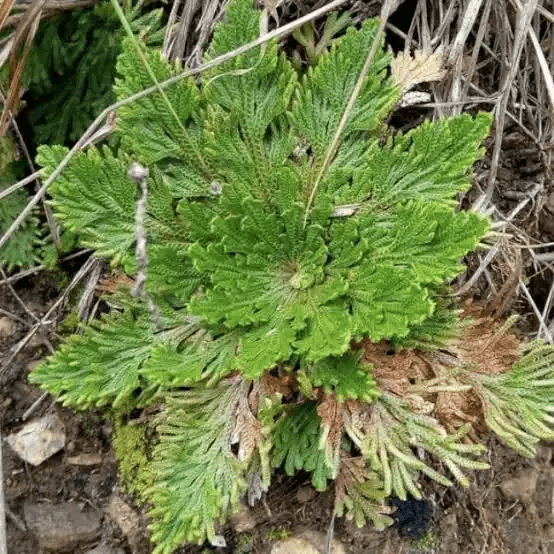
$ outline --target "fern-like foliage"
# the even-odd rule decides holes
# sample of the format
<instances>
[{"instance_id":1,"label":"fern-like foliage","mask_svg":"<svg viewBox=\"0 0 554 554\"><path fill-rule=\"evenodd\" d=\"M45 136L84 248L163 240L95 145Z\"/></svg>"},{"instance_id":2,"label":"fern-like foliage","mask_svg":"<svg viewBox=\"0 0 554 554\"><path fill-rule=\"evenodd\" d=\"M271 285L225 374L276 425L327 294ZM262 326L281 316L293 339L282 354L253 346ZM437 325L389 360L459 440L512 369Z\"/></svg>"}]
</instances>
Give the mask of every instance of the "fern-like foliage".
<instances>
[{"instance_id":1,"label":"fern-like foliage","mask_svg":"<svg viewBox=\"0 0 554 554\"><path fill-rule=\"evenodd\" d=\"M121 42L124 35L118 18L109 0L103 0L89 10L63 12L51 19L42 22L37 32L24 75L24 84L29 91L27 97L30 106L29 115L37 144L65 144L77 140L98 114L114 100L113 89L116 59L121 50ZM142 36L150 45L160 45L163 39L162 10L145 11L137 1L125 2L125 13L134 31Z\"/></svg>"},{"instance_id":2,"label":"fern-like foliage","mask_svg":"<svg viewBox=\"0 0 554 554\"><path fill-rule=\"evenodd\" d=\"M214 536L216 524L235 508L242 492L256 498L270 482L270 466L312 472L312 484L320 490L336 479L336 513L381 527L391 523L381 504L390 494L422 496L417 479L422 473L448 486L452 481L437 464L443 464L461 485L469 483L464 471L487 467L479 458L482 446L466 444L467 424L449 434L434 411L438 396L453 386L430 361L417 376L420 397L409 388L423 353L445 348L464 327L450 302L448 282L463 270L460 259L479 244L490 224L480 213L456 211L456 194L470 187L472 164L478 159L492 120L488 114L464 115L426 123L406 133L393 135L383 121L399 100L400 89L386 73L391 58L380 43L333 155L327 152L377 34L378 22L370 19L319 50L305 73L299 72L274 41L252 49L193 78L182 79L120 108L117 115L118 149L92 148L75 156L52 186L52 204L61 221L101 256L146 280L144 293L126 298L112 313L71 339L30 376L69 405L80 407L111 405L120 413L152 403L163 406L153 457L155 483L144 495L150 505L156 552L169 553L184 541L202 542ZM537 437L551 438L549 350L535 349L510 371L495 377L476 376L469 360L458 359L456 390L474 389L486 403L489 425L529 454ZM184 70L138 41L125 40L117 64L116 96L121 99L174 76ZM211 60L260 36L260 15L249 0L231 0L224 21L216 29L204 59ZM143 192L127 173L133 161L148 167L146 213L137 226L137 205ZM62 147L41 147L38 159L48 177L68 151ZM141 228L146 231L146 271L134 257ZM380 345L389 343L391 352L379 354ZM515 397L527 399L516 407Z\"/></svg>"},{"instance_id":3,"label":"fern-like foliage","mask_svg":"<svg viewBox=\"0 0 554 554\"><path fill-rule=\"evenodd\" d=\"M151 291L168 292L177 287L168 283L172 270L167 261L175 257L182 275L189 275L191 286L179 292L180 301L188 301L188 310L211 324L241 331L240 347L233 365L252 379L296 354L314 362L346 352L353 337L369 336L376 342L385 337L408 335L410 328L434 314L433 286L460 272L459 258L477 244L489 226L477 213L455 212L452 208L453 195L467 182L468 169L481 150L477 147L491 124L488 115L462 116L393 139L382 149L372 133L397 98L397 90L384 71L390 58L381 50L362 90L350 125L346 128L343 146L348 149L355 137L363 147L355 166L350 169L340 148L311 209L307 205L328 142L363 63L363 54L375 39L377 24L368 20L359 31L349 30L300 82L290 63L273 43L237 57L209 72L201 89L191 79L122 108L118 121L128 150L143 163L153 165L151 203L152 237L151 273L161 278L150 283ZM54 191L55 202L71 228L82 229L83 241L117 262L130 260L134 238L132 201L137 197L133 182L124 173L129 162L122 153L118 159L94 151L78 156ZM257 36L258 16L244 1L230 5L226 22L215 32L208 59ZM117 65L123 76L115 89L121 97L150 85L150 78L131 43ZM151 69L161 81L177 72L153 52L146 54ZM62 154L42 148L39 159L49 174ZM337 206L355 201L360 211L351 217L336 217ZM296 161L293 156L294 145L308 141L311 152ZM77 188L77 175L106 183ZM450 154L446 164L442 147L446 143ZM201 281L203 292L190 295ZM179 212L170 212L176 199ZM431 159L437 145L437 160Z\"/></svg>"},{"instance_id":4,"label":"fern-like foliage","mask_svg":"<svg viewBox=\"0 0 554 554\"><path fill-rule=\"evenodd\" d=\"M376 473L367 470L363 457L353 457L344 455L341 460L339 473L337 477L335 486L336 492L335 511L338 516L345 516L349 519L354 520L359 527L364 526L369 519L377 529L382 529L392 524L392 519L387 515L383 502L388 497Z\"/></svg>"},{"instance_id":5,"label":"fern-like foliage","mask_svg":"<svg viewBox=\"0 0 554 554\"><path fill-rule=\"evenodd\" d=\"M272 434L275 447L272 462L275 467L283 466L286 473L291 476L299 470L312 472L312 484L316 490L325 490L327 486L327 480L332 478L331 469L326 462L324 453L319 448L321 433L321 427L316 414L316 405L312 402L307 402L294 408L276 424Z\"/></svg>"},{"instance_id":6,"label":"fern-like foliage","mask_svg":"<svg viewBox=\"0 0 554 554\"><path fill-rule=\"evenodd\" d=\"M37 216L33 215L14 233L11 239L4 248L0 249L0 266L8 272L17 267L27 267L39 262L42 247L44 243L41 236L42 234ZM15 181L18 175L16 157L16 146L12 138L8 134L0 138L0 192ZM24 190L19 190L0 201L0 236L4 234L16 218L26 206L28 199Z\"/></svg>"},{"instance_id":7,"label":"fern-like foliage","mask_svg":"<svg viewBox=\"0 0 554 554\"><path fill-rule=\"evenodd\" d=\"M42 247L44 243L38 218L32 215L13 235L10 240L0 252L0 266L8 272L17 267L27 267L40 263ZM23 190L19 190L0 201L0 235L4 234L16 218L26 206L28 201L27 195ZM6 187L14 182L16 173L8 165L0 175L0 192Z\"/></svg>"},{"instance_id":8,"label":"fern-like foliage","mask_svg":"<svg viewBox=\"0 0 554 554\"><path fill-rule=\"evenodd\" d=\"M196 389L168 396L165 411L158 429L160 440L154 456L157 481L148 495L154 504L152 511L152 539L161 545L155 549L156 554L169 554L185 540L202 542L206 537L213 540L215 536L214 522L222 521L229 512L238 507L240 495L246 488L247 460L240 461L231 450L231 446L236 414L245 384L239 379L234 379L220 382L217 387L210 389ZM171 513L171 521L166 517Z\"/></svg>"},{"instance_id":9,"label":"fern-like foliage","mask_svg":"<svg viewBox=\"0 0 554 554\"><path fill-rule=\"evenodd\" d=\"M466 372L463 378L474 386L484 406L487 425L509 446L524 456L533 459L536 455L536 445L541 440L554 440L554 407L551 401L554 394L554 376L552 370L554 359L554 353L551 347L540 342L527 343L523 357L513 366L512 371L495 375L484 375L477 373Z\"/></svg>"}]
</instances>

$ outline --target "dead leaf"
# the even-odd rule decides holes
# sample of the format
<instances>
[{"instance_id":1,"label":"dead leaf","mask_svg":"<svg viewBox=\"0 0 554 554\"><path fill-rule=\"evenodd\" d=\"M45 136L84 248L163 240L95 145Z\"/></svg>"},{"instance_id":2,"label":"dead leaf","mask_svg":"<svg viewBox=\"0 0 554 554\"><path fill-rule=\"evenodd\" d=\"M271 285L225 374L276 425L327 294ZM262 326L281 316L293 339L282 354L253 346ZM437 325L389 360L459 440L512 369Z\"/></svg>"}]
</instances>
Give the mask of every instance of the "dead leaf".
<instances>
[{"instance_id":1,"label":"dead leaf","mask_svg":"<svg viewBox=\"0 0 554 554\"><path fill-rule=\"evenodd\" d=\"M444 62L445 57L443 48L439 47L435 52L431 52L422 50L416 50L413 55L403 53L399 53L393 60L391 64L392 77L397 84L401 86L403 94L416 85L423 82L438 81L442 80L446 73Z\"/></svg>"},{"instance_id":2,"label":"dead leaf","mask_svg":"<svg viewBox=\"0 0 554 554\"><path fill-rule=\"evenodd\" d=\"M26 61L31 49L34 37L37 31L44 5L48 0L34 0L19 23L14 35L11 49L10 62L10 83L7 98L3 99L4 106L0 118L0 136L4 135L7 129L7 126L20 98L20 83Z\"/></svg>"},{"instance_id":3,"label":"dead leaf","mask_svg":"<svg viewBox=\"0 0 554 554\"><path fill-rule=\"evenodd\" d=\"M260 404L258 399L251 398L252 393L249 394L250 383L246 382L237 389L240 396L237 401L233 424L233 428L230 439L230 445L238 444L238 450L237 457L241 462L249 459L258 445L262 443L263 439L261 424L251 409L251 404L256 405ZM254 390L254 396L261 394L256 390ZM259 389L260 385L254 385L254 389Z\"/></svg>"},{"instance_id":4,"label":"dead leaf","mask_svg":"<svg viewBox=\"0 0 554 554\"><path fill-rule=\"evenodd\" d=\"M269 395L277 393L285 396L297 390L296 378L292 372L287 372L283 370L279 370L279 375L275 376L268 373L263 374L261 381L264 392Z\"/></svg>"}]
</instances>

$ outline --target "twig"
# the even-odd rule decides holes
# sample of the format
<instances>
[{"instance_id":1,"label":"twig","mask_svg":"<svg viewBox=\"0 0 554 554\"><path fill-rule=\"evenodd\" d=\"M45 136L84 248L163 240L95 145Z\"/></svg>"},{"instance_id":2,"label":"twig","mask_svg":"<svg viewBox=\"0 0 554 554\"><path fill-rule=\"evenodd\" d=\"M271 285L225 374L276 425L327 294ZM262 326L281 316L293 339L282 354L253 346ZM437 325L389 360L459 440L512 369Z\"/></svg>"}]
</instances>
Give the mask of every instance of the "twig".
<instances>
[{"instance_id":1,"label":"twig","mask_svg":"<svg viewBox=\"0 0 554 554\"><path fill-rule=\"evenodd\" d=\"M527 287L524 282L520 279L519 283L521 287L539 322L539 334L543 331L546 337L551 345L554 345L554 340L546 323L541 313L533 299Z\"/></svg>"},{"instance_id":2,"label":"twig","mask_svg":"<svg viewBox=\"0 0 554 554\"><path fill-rule=\"evenodd\" d=\"M26 314L36 321L40 321L35 314L30 311L27 307L23 301L19 296L11 284L12 283L6 283L12 295L20 306L22 307ZM0 273L3 279L3 282L7 282L7 276L4 270L0 266Z\"/></svg>"},{"instance_id":3,"label":"twig","mask_svg":"<svg viewBox=\"0 0 554 554\"><path fill-rule=\"evenodd\" d=\"M45 392L38 398L38 399L34 401L30 407L26 410L22 416L22 421L26 421L34 412L43 401L48 397L49 393Z\"/></svg>"},{"instance_id":4,"label":"twig","mask_svg":"<svg viewBox=\"0 0 554 554\"><path fill-rule=\"evenodd\" d=\"M15 274L0 281L0 286L8 285L17 281L35 274L39 272L47 269L45 266L41 265L25 270L23 270ZM83 255L91 253L92 249L86 248L88 249L83 249L62 258L60 261L68 261Z\"/></svg>"},{"instance_id":5,"label":"twig","mask_svg":"<svg viewBox=\"0 0 554 554\"><path fill-rule=\"evenodd\" d=\"M326 536L325 546L324 550L324 554L331 554L331 550L333 541L334 533L335 521L336 513L334 509L332 515L329 525Z\"/></svg>"},{"instance_id":6,"label":"twig","mask_svg":"<svg viewBox=\"0 0 554 554\"><path fill-rule=\"evenodd\" d=\"M5 506L5 511L7 516L12 522L20 531L24 532L28 531L23 521L11 511L8 507L9 506Z\"/></svg>"},{"instance_id":7,"label":"twig","mask_svg":"<svg viewBox=\"0 0 554 554\"><path fill-rule=\"evenodd\" d=\"M31 327L31 326L28 322L16 315L8 311L1 308L0 309L0 314L10 318L11 319L20 323L27 327Z\"/></svg>"},{"instance_id":8,"label":"twig","mask_svg":"<svg viewBox=\"0 0 554 554\"><path fill-rule=\"evenodd\" d=\"M456 296L463 296L467 292L468 292L473 285L483 273L495 256L498 254L499 250L497 247L492 247L487 253L484 260L483 260L478 268L473 274L469 280L459 289L455 293Z\"/></svg>"},{"instance_id":9,"label":"twig","mask_svg":"<svg viewBox=\"0 0 554 554\"><path fill-rule=\"evenodd\" d=\"M519 64L524 42L526 36L537 5L537 0L528 0L524 7L519 11L517 16L516 33L514 43L510 68L502 85L502 94L496 110L496 124L495 143L492 156L488 187L487 186L486 196L489 201L492 197L500 158L500 154L502 143L502 137L504 130L504 125L512 84L519 70Z\"/></svg>"},{"instance_id":10,"label":"twig","mask_svg":"<svg viewBox=\"0 0 554 554\"><path fill-rule=\"evenodd\" d=\"M147 236L145 228L145 224L146 208L148 196L148 180L149 170L138 163L133 163L129 170L128 174L139 186L141 191L141 195L136 204L135 226L136 246L135 253L138 267L132 294L138 296L145 298L154 321L159 329L163 329L164 325L163 320L150 296L145 290L145 286L147 279L148 259L146 250L147 244Z\"/></svg>"},{"instance_id":11,"label":"twig","mask_svg":"<svg viewBox=\"0 0 554 554\"><path fill-rule=\"evenodd\" d=\"M15 192L24 186L32 182L38 178L41 172L37 171L5 189L0 192L0 200L6 197Z\"/></svg>"},{"instance_id":12,"label":"twig","mask_svg":"<svg viewBox=\"0 0 554 554\"><path fill-rule=\"evenodd\" d=\"M23 339L19 342L9 358L0 369L0 378L5 373L10 366L12 362L33 336L39 328L45 325L51 315L66 298L73 289L88 272L93 266L95 262L94 258L90 257L80 269L74 277L71 282L44 316L34 325Z\"/></svg>"},{"instance_id":13,"label":"twig","mask_svg":"<svg viewBox=\"0 0 554 554\"><path fill-rule=\"evenodd\" d=\"M0 554L8 554L7 545L7 538L6 519L5 508L4 503L5 503L3 483L4 483L3 469L2 456L2 443L3 439L1 429L0 431Z\"/></svg>"}]
</instances>

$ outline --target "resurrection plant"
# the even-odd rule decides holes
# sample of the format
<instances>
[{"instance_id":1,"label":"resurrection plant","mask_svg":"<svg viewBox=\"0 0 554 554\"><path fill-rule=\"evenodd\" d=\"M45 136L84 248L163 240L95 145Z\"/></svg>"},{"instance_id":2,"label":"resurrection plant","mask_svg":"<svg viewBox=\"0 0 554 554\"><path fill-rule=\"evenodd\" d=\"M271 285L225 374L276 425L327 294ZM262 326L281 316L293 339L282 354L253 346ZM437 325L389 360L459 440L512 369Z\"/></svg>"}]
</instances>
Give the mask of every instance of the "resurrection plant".
<instances>
[{"instance_id":1,"label":"resurrection plant","mask_svg":"<svg viewBox=\"0 0 554 554\"><path fill-rule=\"evenodd\" d=\"M454 309L448 283L462 271L461 258L477 247L490 229L483 214L456 210L456 195L470 187L472 165L483 153L482 142L490 130L491 115L480 113L426 122L404 134L390 130L385 120L397 104L407 85L389 72L391 57L381 46L378 20L368 20L318 50L306 71L299 71L273 41L249 50L193 78L183 79L118 109L116 148L92 148L76 155L52 186L52 203L59 219L101 258L108 259L135 279L132 291L119 290L110 296L111 312L73 336L29 376L66 405L78 408L109 407L121 430L130 411L148 407L148 437L156 442L149 456L153 472L142 473L140 497L148 503L155 553L170 553L184 542L214 540L217 525L238 507L242 496L254 502L270 484L272 468L311 471L315 489L335 486L335 513L382 528L392 523L384 501L390 496L421 498L420 478L423 474L445 485L469 483L464 471L488 467L480 458L485 447L469 440L469 428L488 424L507 444L532 457L539 439L554 439L552 348L536 343L522 347L505 326L478 317L472 322ZM117 65L116 95L120 100L178 74L183 69L133 40L127 40ZM266 18L246 0L232 0L224 21L216 29L204 60L211 60L261 36ZM47 178L68 152L64 147L41 147L38 159ZM379 42L366 75L360 75L375 41Z\"/></svg>"}]
</instances>

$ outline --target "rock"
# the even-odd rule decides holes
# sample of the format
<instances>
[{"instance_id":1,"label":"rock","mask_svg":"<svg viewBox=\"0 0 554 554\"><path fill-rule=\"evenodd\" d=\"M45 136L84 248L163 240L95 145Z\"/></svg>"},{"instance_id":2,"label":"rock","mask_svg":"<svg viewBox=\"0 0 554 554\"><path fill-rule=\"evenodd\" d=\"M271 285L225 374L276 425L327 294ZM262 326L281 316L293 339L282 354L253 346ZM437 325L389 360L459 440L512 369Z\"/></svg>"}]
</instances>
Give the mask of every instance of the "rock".
<instances>
[{"instance_id":1,"label":"rock","mask_svg":"<svg viewBox=\"0 0 554 554\"><path fill-rule=\"evenodd\" d=\"M314 498L316 494L316 492L312 486L308 485L302 487L298 489L296 496L298 503L304 503L308 502Z\"/></svg>"},{"instance_id":2,"label":"rock","mask_svg":"<svg viewBox=\"0 0 554 554\"><path fill-rule=\"evenodd\" d=\"M116 494L112 498L106 510L108 515L120 528L123 533L126 537L133 553L146 552L147 548L146 543L146 537L143 536L143 531L140 524L140 519L137 513Z\"/></svg>"},{"instance_id":3,"label":"rock","mask_svg":"<svg viewBox=\"0 0 554 554\"><path fill-rule=\"evenodd\" d=\"M34 503L26 502L24 506L24 514L26 525L35 537L41 549L48 549L57 552L66 552L73 551L80 546L96 539L100 536L101 516L97 511L84 511L82 504L68 502L59 504L41 503Z\"/></svg>"},{"instance_id":4,"label":"rock","mask_svg":"<svg viewBox=\"0 0 554 554\"><path fill-rule=\"evenodd\" d=\"M312 530L307 530L284 541L280 541L272 545L271 554L323 554L325 550L326 534ZM330 551L331 554L346 554L345 548L337 539L333 539Z\"/></svg>"},{"instance_id":5,"label":"rock","mask_svg":"<svg viewBox=\"0 0 554 554\"><path fill-rule=\"evenodd\" d=\"M518 476L503 482L500 486L501 489L504 494L509 497L518 499L527 505L530 503L535 491L540 472L535 468L531 467L522 470Z\"/></svg>"},{"instance_id":6,"label":"rock","mask_svg":"<svg viewBox=\"0 0 554 554\"><path fill-rule=\"evenodd\" d=\"M4 340L12 336L17 332L18 328L17 323L8 317L2 316L0 319L0 340Z\"/></svg>"},{"instance_id":7,"label":"rock","mask_svg":"<svg viewBox=\"0 0 554 554\"><path fill-rule=\"evenodd\" d=\"M120 548L114 548L108 545L105 545L101 544L103 545L98 545L98 546L91 550L86 551L84 554L124 554L124 551Z\"/></svg>"},{"instance_id":8,"label":"rock","mask_svg":"<svg viewBox=\"0 0 554 554\"><path fill-rule=\"evenodd\" d=\"M64 425L60 418L55 414L48 414L40 418L27 423L23 427L19 432L10 434L6 439L11 448L25 461L35 466L39 465L44 461L63 448L65 443L65 430Z\"/></svg>"},{"instance_id":9,"label":"rock","mask_svg":"<svg viewBox=\"0 0 554 554\"><path fill-rule=\"evenodd\" d=\"M230 518L230 522L233 527L234 531L239 534L251 531L255 528L257 524L257 520L255 516L254 512L245 506L241 506L241 510Z\"/></svg>"}]
</instances>

